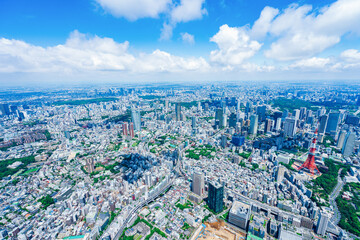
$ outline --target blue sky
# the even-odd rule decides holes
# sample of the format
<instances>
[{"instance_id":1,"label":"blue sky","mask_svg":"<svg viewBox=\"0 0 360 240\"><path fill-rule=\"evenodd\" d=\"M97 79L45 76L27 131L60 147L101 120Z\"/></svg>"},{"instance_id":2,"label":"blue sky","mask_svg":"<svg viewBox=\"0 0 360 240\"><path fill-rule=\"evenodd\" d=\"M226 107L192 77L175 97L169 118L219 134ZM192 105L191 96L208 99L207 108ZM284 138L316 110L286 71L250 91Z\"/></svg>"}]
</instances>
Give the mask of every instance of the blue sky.
<instances>
[{"instance_id":1,"label":"blue sky","mask_svg":"<svg viewBox=\"0 0 360 240\"><path fill-rule=\"evenodd\" d=\"M95 81L102 79L117 81L187 80L191 81L202 80L293 79L356 79L360 71L360 0L340 0L336 1L322 0L313 1L307 0L298 1L280 0L275 1L265 0L122 0L1 0L0 5L0 82L8 83L15 79L31 82L35 78L45 81L56 81L63 79L85 81Z\"/></svg>"}]
</instances>

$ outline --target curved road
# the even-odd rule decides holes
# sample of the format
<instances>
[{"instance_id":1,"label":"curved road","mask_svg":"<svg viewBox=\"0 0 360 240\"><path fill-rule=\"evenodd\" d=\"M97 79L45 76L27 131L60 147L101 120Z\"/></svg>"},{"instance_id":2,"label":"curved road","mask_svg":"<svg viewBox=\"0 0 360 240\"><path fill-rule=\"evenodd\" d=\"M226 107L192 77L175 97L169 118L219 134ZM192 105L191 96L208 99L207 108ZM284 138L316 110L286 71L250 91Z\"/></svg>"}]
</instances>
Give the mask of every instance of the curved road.
<instances>
[{"instance_id":1,"label":"curved road","mask_svg":"<svg viewBox=\"0 0 360 240\"><path fill-rule=\"evenodd\" d=\"M341 215L337 207L336 201L335 201L338 196L340 193L344 185L344 183L341 178L340 175L342 168L338 170L338 176L337 180L338 182L332 193L330 194L329 199L330 204L333 208L334 212L334 214L331 219L332 222L336 225L338 224L341 218Z\"/></svg>"}]
</instances>

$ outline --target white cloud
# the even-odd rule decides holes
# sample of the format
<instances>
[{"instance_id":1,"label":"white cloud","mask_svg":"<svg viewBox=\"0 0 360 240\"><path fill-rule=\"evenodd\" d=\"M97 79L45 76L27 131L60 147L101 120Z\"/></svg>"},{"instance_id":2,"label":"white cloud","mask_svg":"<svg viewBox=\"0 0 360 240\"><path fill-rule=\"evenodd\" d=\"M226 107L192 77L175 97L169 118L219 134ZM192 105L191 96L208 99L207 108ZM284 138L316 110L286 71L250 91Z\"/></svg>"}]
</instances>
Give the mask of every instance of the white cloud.
<instances>
[{"instance_id":1,"label":"white cloud","mask_svg":"<svg viewBox=\"0 0 360 240\"><path fill-rule=\"evenodd\" d=\"M169 5L172 4L172 0L96 0L101 6L104 10L110 13L116 17L123 17L129 20L134 21L140 18L146 18L148 17L153 18L157 18L160 14L165 12L169 10Z\"/></svg>"},{"instance_id":2,"label":"white cloud","mask_svg":"<svg viewBox=\"0 0 360 240\"><path fill-rule=\"evenodd\" d=\"M252 36L259 38L269 34L277 39L271 45L270 49L264 52L266 57L281 60L297 60L311 57L340 42L343 35L350 32L360 33L360 28L358 23L360 22L360 0L338 0L338 1L317 11L312 9L312 7L308 5L301 6L294 4L290 6L279 14L277 9L266 7L262 12L260 17L255 23L251 32Z\"/></svg>"},{"instance_id":3,"label":"white cloud","mask_svg":"<svg viewBox=\"0 0 360 240\"><path fill-rule=\"evenodd\" d=\"M186 43L191 44L191 45L195 44L195 40L193 35L190 34L185 32L186 33L181 33L181 37L183 42Z\"/></svg>"},{"instance_id":4,"label":"white cloud","mask_svg":"<svg viewBox=\"0 0 360 240\"><path fill-rule=\"evenodd\" d=\"M74 72L103 71L124 71L137 73L140 72L170 72L193 71L203 71L208 69L208 63L202 58L185 58L172 55L163 51L157 50L150 54L142 53L137 56L132 55L128 51L129 42L119 43L110 38L101 38L97 36L91 37L87 36L76 31L74 31L64 45L60 45L45 48L28 44L28 43L18 40L0 39L0 72Z\"/></svg>"},{"instance_id":5,"label":"white cloud","mask_svg":"<svg viewBox=\"0 0 360 240\"><path fill-rule=\"evenodd\" d=\"M342 52L340 56L341 56L341 58L348 62L356 62L360 63L360 52L358 50L354 49L349 49L347 50Z\"/></svg>"},{"instance_id":6,"label":"white cloud","mask_svg":"<svg viewBox=\"0 0 360 240\"><path fill-rule=\"evenodd\" d=\"M193 20L200 19L201 19L204 14L207 14L207 10L203 7L204 2L205 4L205 0L181 0L180 4L176 6L172 9L170 14L171 16L171 21L175 23L186 22Z\"/></svg>"},{"instance_id":7,"label":"white cloud","mask_svg":"<svg viewBox=\"0 0 360 240\"><path fill-rule=\"evenodd\" d=\"M173 31L174 25L170 24L164 22L163 25L162 29L161 30L160 40L167 40L171 39L172 35L173 35Z\"/></svg>"},{"instance_id":8,"label":"white cloud","mask_svg":"<svg viewBox=\"0 0 360 240\"><path fill-rule=\"evenodd\" d=\"M330 58L324 58L312 57L314 58L303 59L298 61L294 63L289 66L291 70L291 68L310 69L325 69L331 62Z\"/></svg>"},{"instance_id":9,"label":"white cloud","mask_svg":"<svg viewBox=\"0 0 360 240\"><path fill-rule=\"evenodd\" d=\"M249 36L244 28L240 28L230 27L228 25L224 25L220 27L220 31L209 40L215 42L218 46L219 49L210 52L210 61L226 65L238 65L242 64L244 60L252 57L261 47L263 45L256 41L251 41Z\"/></svg>"}]
</instances>

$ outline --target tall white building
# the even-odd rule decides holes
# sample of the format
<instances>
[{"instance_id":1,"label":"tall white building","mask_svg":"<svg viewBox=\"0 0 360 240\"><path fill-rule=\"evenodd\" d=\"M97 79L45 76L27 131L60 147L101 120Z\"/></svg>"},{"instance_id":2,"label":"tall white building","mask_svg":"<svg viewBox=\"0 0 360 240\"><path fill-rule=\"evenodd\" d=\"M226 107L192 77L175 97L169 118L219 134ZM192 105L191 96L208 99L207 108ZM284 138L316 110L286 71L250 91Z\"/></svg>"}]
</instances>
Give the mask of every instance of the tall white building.
<instances>
[{"instance_id":1,"label":"tall white building","mask_svg":"<svg viewBox=\"0 0 360 240\"><path fill-rule=\"evenodd\" d=\"M296 119L292 118L286 118L284 124L284 132L285 136L292 137L295 135L296 131Z\"/></svg>"},{"instance_id":2,"label":"tall white building","mask_svg":"<svg viewBox=\"0 0 360 240\"><path fill-rule=\"evenodd\" d=\"M342 153L344 157L348 157L352 155L354 151L355 143L355 139L356 137L355 132L349 132L346 137L344 145L342 151Z\"/></svg>"},{"instance_id":3,"label":"tall white building","mask_svg":"<svg viewBox=\"0 0 360 240\"><path fill-rule=\"evenodd\" d=\"M193 174L192 191L196 194L200 196L202 196L203 195L205 190L204 189L204 174L199 172L194 172Z\"/></svg>"},{"instance_id":4,"label":"tall white building","mask_svg":"<svg viewBox=\"0 0 360 240\"><path fill-rule=\"evenodd\" d=\"M323 211L322 213L321 211L317 224L316 233L320 235L322 235L324 236L326 232L328 224L329 218L329 217L328 213Z\"/></svg>"}]
</instances>

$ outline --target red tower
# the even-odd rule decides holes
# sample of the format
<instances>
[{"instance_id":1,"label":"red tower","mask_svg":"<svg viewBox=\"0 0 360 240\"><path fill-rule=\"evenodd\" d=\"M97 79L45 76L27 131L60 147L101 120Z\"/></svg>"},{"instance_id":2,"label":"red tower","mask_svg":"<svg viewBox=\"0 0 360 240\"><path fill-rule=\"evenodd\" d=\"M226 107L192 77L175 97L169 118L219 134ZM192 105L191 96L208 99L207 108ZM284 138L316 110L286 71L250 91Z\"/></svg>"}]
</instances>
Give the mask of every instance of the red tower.
<instances>
[{"instance_id":1,"label":"red tower","mask_svg":"<svg viewBox=\"0 0 360 240\"><path fill-rule=\"evenodd\" d=\"M299 170L306 168L310 171L313 176L314 174L314 170L316 169L318 173L320 172L317 167L315 163L315 158L316 144L318 131L316 128L314 139L313 137L312 143L310 147L309 153L307 159L298 169Z\"/></svg>"}]
</instances>

